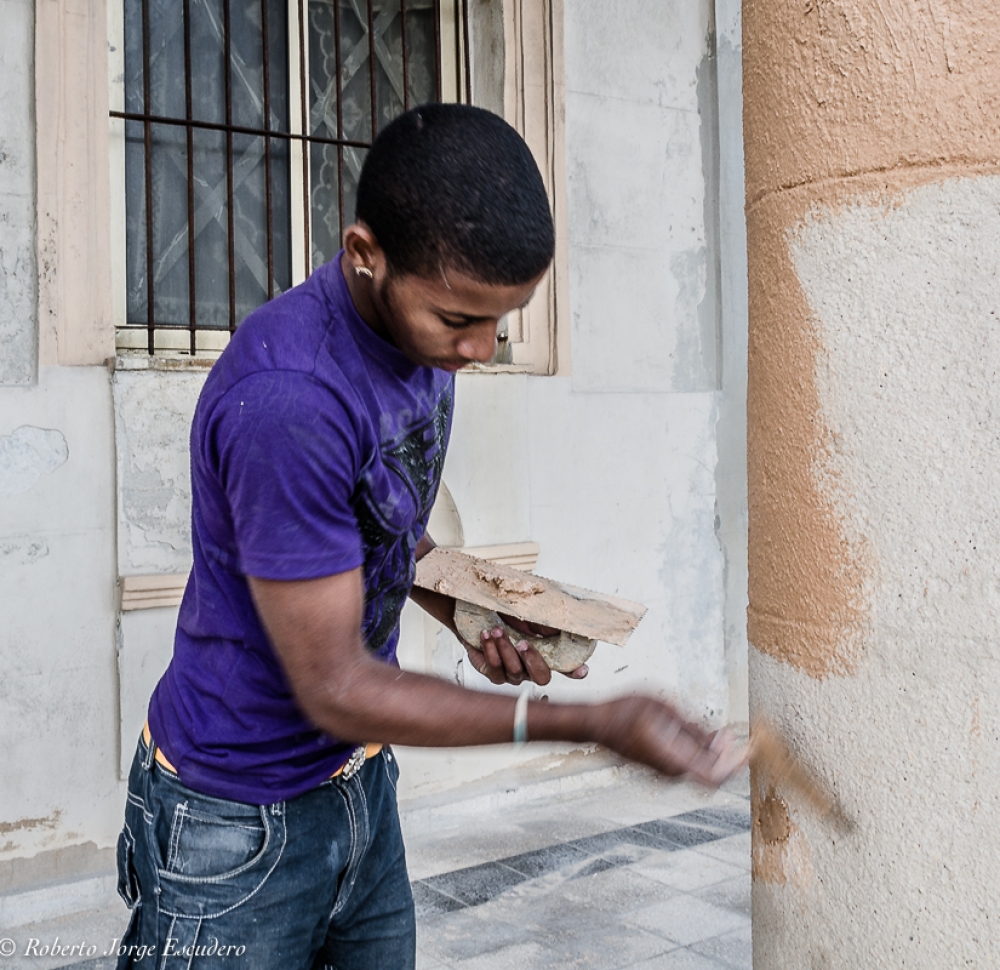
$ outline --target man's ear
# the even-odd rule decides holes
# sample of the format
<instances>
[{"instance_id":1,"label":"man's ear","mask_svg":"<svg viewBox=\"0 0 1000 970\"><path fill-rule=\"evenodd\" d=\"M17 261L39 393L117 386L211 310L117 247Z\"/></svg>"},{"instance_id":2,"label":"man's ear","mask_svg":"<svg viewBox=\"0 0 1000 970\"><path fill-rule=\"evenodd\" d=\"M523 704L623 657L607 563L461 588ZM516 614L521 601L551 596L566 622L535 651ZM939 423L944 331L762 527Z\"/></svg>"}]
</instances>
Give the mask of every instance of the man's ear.
<instances>
[{"instance_id":1,"label":"man's ear","mask_svg":"<svg viewBox=\"0 0 1000 970\"><path fill-rule=\"evenodd\" d=\"M381 277L385 271L385 255L374 234L364 222L356 222L345 228L343 245L348 259L355 271L366 270L371 273L373 277Z\"/></svg>"}]
</instances>

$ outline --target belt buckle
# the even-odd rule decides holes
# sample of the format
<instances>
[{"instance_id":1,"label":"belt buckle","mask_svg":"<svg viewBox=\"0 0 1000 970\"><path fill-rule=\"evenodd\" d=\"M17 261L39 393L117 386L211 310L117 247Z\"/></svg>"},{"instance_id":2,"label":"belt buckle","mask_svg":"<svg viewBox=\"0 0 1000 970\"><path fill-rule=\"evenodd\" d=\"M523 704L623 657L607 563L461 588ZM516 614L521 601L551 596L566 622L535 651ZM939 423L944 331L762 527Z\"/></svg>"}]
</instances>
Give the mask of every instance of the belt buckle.
<instances>
[{"instance_id":1,"label":"belt buckle","mask_svg":"<svg viewBox=\"0 0 1000 970\"><path fill-rule=\"evenodd\" d=\"M341 777L345 780L349 780L359 771L366 761L366 746L360 746L353 751L345 764L341 773Z\"/></svg>"}]
</instances>

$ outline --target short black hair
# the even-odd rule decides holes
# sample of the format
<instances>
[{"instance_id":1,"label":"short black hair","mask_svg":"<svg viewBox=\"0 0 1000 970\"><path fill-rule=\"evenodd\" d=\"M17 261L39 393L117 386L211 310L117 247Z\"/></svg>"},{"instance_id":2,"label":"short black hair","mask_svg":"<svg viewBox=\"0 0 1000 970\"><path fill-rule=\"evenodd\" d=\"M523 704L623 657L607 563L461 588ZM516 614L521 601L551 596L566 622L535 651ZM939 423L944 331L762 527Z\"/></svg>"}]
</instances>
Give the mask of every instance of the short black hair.
<instances>
[{"instance_id":1,"label":"short black hair","mask_svg":"<svg viewBox=\"0 0 1000 970\"><path fill-rule=\"evenodd\" d=\"M469 105L435 103L417 107L397 117L378 135L364 163L358 186L355 219L370 227L386 255L390 273L435 277L447 266L484 283L510 285L526 283L544 271L554 255L554 229L544 184L530 150L517 132L498 115Z\"/></svg>"}]
</instances>

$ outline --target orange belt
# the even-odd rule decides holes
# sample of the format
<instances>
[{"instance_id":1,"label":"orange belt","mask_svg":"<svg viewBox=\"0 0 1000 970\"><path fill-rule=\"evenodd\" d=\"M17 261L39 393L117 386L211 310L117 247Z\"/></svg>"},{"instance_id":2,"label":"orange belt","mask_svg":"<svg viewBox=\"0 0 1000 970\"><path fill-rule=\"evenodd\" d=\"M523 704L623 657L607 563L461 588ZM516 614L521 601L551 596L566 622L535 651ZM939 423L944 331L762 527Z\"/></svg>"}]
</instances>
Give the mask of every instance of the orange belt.
<instances>
[{"instance_id":1,"label":"orange belt","mask_svg":"<svg viewBox=\"0 0 1000 970\"><path fill-rule=\"evenodd\" d=\"M384 748L382 743L368 743L364 748L364 758L360 757L361 748L356 749L346 763L329 777L335 778L341 775L346 769L350 769L347 778L351 777L361 766L364 762L378 754ZM174 775L178 775L177 771L164 754L161 748L157 745L154 756L157 763ZM147 746L151 743L151 733L147 722L143 725L142 736Z\"/></svg>"}]
</instances>

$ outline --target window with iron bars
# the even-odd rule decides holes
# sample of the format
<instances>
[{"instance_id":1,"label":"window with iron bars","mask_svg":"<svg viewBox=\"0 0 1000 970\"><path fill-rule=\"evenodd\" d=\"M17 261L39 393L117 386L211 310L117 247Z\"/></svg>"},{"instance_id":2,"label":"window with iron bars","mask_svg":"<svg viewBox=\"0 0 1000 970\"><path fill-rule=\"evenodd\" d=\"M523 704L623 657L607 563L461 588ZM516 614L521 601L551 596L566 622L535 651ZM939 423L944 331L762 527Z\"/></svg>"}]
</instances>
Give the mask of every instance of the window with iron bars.
<instances>
[{"instance_id":1,"label":"window with iron bars","mask_svg":"<svg viewBox=\"0 0 1000 970\"><path fill-rule=\"evenodd\" d=\"M353 218L355 190L365 154L378 130L407 108L433 100L470 100L468 0L177 0L125 0L112 23L112 170L124 200L117 215L119 351L213 356L223 349L235 327L256 307L302 280L337 253L344 226Z\"/></svg>"}]
</instances>

